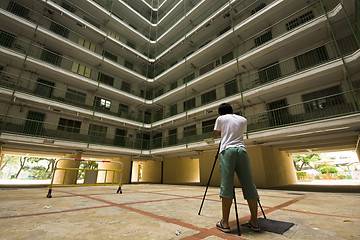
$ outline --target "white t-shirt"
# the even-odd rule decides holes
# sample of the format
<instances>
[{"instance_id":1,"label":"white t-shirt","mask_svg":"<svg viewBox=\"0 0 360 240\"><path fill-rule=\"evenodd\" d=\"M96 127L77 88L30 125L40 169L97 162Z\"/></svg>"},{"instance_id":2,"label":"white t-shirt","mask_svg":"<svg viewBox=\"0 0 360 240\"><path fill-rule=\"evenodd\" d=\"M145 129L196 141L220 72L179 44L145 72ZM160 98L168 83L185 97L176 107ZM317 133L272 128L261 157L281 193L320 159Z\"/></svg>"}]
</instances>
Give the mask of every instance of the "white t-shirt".
<instances>
[{"instance_id":1,"label":"white t-shirt","mask_svg":"<svg viewBox=\"0 0 360 240\"><path fill-rule=\"evenodd\" d=\"M247 122L246 118L243 117L238 115L232 114L225 114L227 115L222 115L217 118L215 123L214 130L220 131L221 133L221 140L220 153L224 150L231 147L241 147L241 146L245 147L245 145L243 139L243 135L245 131L246 133L247 127Z\"/></svg>"}]
</instances>

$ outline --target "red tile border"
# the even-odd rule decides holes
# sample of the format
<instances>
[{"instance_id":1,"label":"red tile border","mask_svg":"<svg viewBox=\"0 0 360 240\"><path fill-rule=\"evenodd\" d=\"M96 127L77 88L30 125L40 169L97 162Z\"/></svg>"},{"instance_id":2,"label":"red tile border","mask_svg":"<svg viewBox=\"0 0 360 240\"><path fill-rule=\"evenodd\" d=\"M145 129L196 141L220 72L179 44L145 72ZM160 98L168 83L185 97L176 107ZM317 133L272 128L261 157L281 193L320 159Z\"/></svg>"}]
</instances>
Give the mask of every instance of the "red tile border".
<instances>
[{"instance_id":1,"label":"red tile border","mask_svg":"<svg viewBox=\"0 0 360 240\"><path fill-rule=\"evenodd\" d=\"M61 190L56 190L59 192L65 193L71 196L78 196L83 197L106 204L108 205L101 206L89 207L65 210L30 214L7 216L0 217L0 219L6 219L15 218L36 216L59 213L73 212L85 210L102 208L115 206L133 212L156 219L167 222L197 231L198 233L187 237L181 238L187 240L194 240L203 239L210 236L217 236L224 239L243 239L235 234L224 234L215 227L209 229L198 227L194 225L174 219L141 210L130 206L131 205L142 203L156 202L177 200L186 199L194 199L201 200L203 196L184 196L173 194L157 192L132 191L138 193L144 193L157 194L176 197L176 198L161 199L148 201L121 203L120 204L95 197L93 196L97 194L77 194ZM313 194L309 193L293 198L290 195L285 197L292 199L274 207L270 207L262 206L266 215L277 210L297 212L300 213L318 215L332 217L354 219L360 219L360 217L351 217L318 213L297 210L285 209L286 207L312 195ZM239 223L241 224L246 222L250 219L250 215L239 218ZM230 224L232 228L236 227L236 221L232 221ZM205 199L208 201L212 201L221 202L221 200ZM248 205L243 203L238 203L238 205ZM262 215L260 208L258 215ZM211 196L219 194L207 194ZM266 197L272 197L267 195ZM67 195L62 197L68 197Z\"/></svg>"}]
</instances>

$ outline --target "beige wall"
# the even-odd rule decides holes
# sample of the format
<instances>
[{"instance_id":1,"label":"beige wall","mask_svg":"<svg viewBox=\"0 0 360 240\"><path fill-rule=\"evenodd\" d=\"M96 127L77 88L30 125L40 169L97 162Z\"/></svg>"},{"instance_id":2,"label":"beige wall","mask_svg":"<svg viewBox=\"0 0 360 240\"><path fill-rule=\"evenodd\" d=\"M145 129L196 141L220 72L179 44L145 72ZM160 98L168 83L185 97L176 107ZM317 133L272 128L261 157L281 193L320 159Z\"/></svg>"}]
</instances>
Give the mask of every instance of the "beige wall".
<instances>
[{"instance_id":1,"label":"beige wall","mask_svg":"<svg viewBox=\"0 0 360 240\"><path fill-rule=\"evenodd\" d=\"M206 152L202 152L200 155L200 183L205 186L208 182L211 172L215 160L216 152L217 151L208 151ZM211 178L210 186L219 186L220 184L219 163L219 159L217 159L215 167L213 174Z\"/></svg>"},{"instance_id":2,"label":"beige wall","mask_svg":"<svg viewBox=\"0 0 360 240\"><path fill-rule=\"evenodd\" d=\"M76 179L78 172L78 170L56 170L54 174L54 177L53 184L70 184L68 185L76 184ZM57 166L55 167L62 168L79 168L80 164L80 161L68 160L59 160ZM66 154L64 158L70 158L81 159L82 155L82 151L78 151L78 152L70 154Z\"/></svg>"},{"instance_id":3,"label":"beige wall","mask_svg":"<svg viewBox=\"0 0 360 240\"><path fill-rule=\"evenodd\" d=\"M293 161L291 155L285 152L278 149L267 146L268 147L255 147L254 151L262 151L262 158L258 159L254 157L255 162L262 162L262 168L258 169L253 169L255 184L260 187L270 187L284 185L292 184L296 184L296 173L294 168Z\"/></svg>"},{"instance_id":4,"label":"beige wall","mask_svg":"<svg viewBox=\"0 0 360 240\"><path fill-rule=\"evenodd\" d=\"M125 157L112 158L111 161L120 161L123 165L123 170L124 170L122 174L122 183L129 183L130 181L130 177L131 161L131 157L123 156Z\"/></svg>"},{"instance_id":5,"label":"beige wall","mask_svg":"<svg viewBox=\"0 0 360 240\"><path fill-rule=\"evenodd\" d=\"M360 134L357 141L356 150L356 152L359 160L360 162Z\"/></svg>"},{"instance_id":6,"label":"beige wall","mask_svg":"<svg viewBox=\"0 0 360 240\"><path fill-rule=\"evenodd\" d=\"M161 168L162 162L160 161L148 160L150 161L135 161L134 164L141 164L143 165L142 176L142 182L161 183Z\"/></svg>"},{"instance_id":7,"label":"beige wall","mask_svg":"<svg viewBox=\"0 0 360 240\"><path fill-rule=\"evenodd\" d=\"M190 183L199 182L200 180L199 164L199 160L198 158L172 157L170 158L164 158L163 184L164 183L168 183L172 184L179 183Z\"/></svg>"},{"instance_id":8,"label":"beige wall","mask_svg":"<svg viewBox=\"0 0 360 240\"><path fill-rule=\"evenodd\" d=\"M251 164L253 177L256 187L262 188L292 184L296 184L296 175L291 156L285 152L281 151L278 149L270 147L248 147L247 149ZM200 154L200 181L202 185L206 185L208 181L215 158L216 151L210 151L208 152L204 152ZM220 186L219 162L219 159L218 159L211 179L210 186ZM235 175L235 185L240 186L237 178Z\"/></svg>"}]
</instances>

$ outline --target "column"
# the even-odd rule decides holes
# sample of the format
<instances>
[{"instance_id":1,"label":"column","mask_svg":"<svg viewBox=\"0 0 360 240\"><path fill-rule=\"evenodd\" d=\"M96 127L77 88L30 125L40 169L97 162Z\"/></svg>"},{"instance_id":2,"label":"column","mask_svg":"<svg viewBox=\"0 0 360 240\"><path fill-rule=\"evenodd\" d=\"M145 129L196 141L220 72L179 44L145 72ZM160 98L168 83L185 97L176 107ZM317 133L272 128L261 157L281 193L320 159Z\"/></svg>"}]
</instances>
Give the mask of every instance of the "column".
<instances>
[{"instance_id":1,"label":"column","mask_svg":"<svg viewBox=\"0 0 360 240\"><path fill-rule=\"evenodd\" d=\"M78 170L56 170L54 175L54 179L53 184L60 184L71 185L76 184ZM80 164L81 161L69 160L59 160L56 167L59 168L79 168ZM65 158L77 159L81 159L83 151L84 150L78 150L74 153L68 154L65 155Z\"/></svg>"}]
</instances>

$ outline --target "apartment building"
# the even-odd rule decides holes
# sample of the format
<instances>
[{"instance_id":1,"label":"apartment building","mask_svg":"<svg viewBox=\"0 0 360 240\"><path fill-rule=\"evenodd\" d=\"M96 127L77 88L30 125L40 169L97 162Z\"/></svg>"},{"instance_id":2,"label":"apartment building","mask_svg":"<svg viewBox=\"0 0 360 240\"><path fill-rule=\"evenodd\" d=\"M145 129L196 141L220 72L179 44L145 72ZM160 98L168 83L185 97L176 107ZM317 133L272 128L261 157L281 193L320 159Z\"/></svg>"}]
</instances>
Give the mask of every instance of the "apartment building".
<instances>
[{"instance_id":1,"label":"apartment building","mask_svg":"<svg viewBox=\"0 0 360 240\"><path fill-rule=\"evenodd\" d=\"M219 104L225 102L231 103L235 111L248 119L248 129L245 142L252 162L255 182L260 188L297 182L290 153L325 151L359 150L360 116L360 0L217 0L178 0L5 0L0 2L0 137L2 153L30 154L60 157L66 156L89 159L110 159L124 162L125 174L124 182L138 182L140 168L142 182L171 183L194 183L206 184L219 141L210 145L204 139L211 138ZM215 174L212 184L218 184L219 176Z\"/></svg>"}]
</instances>

